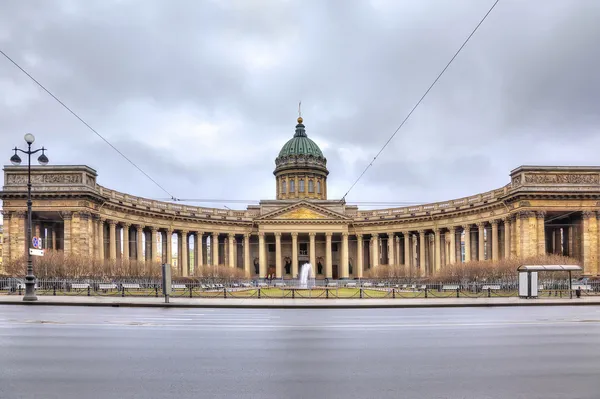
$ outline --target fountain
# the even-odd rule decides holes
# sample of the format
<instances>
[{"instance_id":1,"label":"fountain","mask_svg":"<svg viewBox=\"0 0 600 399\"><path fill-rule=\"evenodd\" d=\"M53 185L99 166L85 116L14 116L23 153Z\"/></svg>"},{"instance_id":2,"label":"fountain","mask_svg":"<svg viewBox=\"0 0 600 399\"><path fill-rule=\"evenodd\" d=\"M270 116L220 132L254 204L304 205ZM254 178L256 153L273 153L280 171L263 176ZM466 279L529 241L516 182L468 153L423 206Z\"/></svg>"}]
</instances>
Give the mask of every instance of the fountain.
<instances>
[{"instance_id":1,"label":"fountain","mask_svg":"<svg viewBox=\"0 0 600 399\"><path fill-rule=\"evenodd\" d=\"M310 263L306 263L302 265L301 270L299 276L299 288L303 289L312 288L314 285L314 277L313 268L311 264ZM310 288L309 285L309 275L311 281Z\"/></svg>"}]
</instances>

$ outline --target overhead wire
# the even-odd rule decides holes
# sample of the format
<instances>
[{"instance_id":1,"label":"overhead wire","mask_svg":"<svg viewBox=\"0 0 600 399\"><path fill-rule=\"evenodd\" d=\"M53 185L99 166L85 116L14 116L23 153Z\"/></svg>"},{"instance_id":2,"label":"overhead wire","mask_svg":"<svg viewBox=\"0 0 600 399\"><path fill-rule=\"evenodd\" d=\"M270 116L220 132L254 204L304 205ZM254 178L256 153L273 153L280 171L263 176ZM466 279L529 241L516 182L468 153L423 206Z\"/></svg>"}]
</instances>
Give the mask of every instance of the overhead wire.
<instances>
[{"instance_id":1,"label":"overhead wire","mask_svg":"<svg viewBox=\"0 0 600 399\"><path fill-rule=\"evenodd\" d=\"M428 88L394 132L375 156L340 200L340 203L344 201L346 197L355 186L361 179L392 140L408 120L417 108L439 80L452 63L469 41L488 16L498 4L499 0L496 0L487 12L472 31L440 73L437 76L433 82Z\"/></svg>"},{"instance_id":2,"label":"overhead wire","mask_svg":"<svg viewBox=\"0 0 600 399\"><path fill-rule=\"evenodd\" d=\"M173 201L178 200L173 195L128 157L118 149L110 142L89 124L48 89L1 49L0 48L0 53L23 73L27 76L55 100L64 108L101 139L126 160L145 176L170 197Z\"/></svg>"}]
</instances>

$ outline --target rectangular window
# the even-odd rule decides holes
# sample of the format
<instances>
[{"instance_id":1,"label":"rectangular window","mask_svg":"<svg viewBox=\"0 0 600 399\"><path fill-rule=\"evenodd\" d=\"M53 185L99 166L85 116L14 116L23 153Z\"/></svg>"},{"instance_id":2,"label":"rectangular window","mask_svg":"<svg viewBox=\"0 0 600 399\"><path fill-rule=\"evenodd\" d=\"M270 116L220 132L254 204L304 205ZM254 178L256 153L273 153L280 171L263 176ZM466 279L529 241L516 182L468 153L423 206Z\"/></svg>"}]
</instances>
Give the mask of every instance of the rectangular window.
<instances>
[{"instance_id":1,"label":"rectangular window","mask_svg":"<svg viewBox=\"0 0 600 399\"><path fill-rule=\"evenodd\" d=\"M295 191L295 182L294 180L290 180L289 184L290 188L289 192L292 193L296 192Z\"/></svg>"},{"instance_id":2,"label":"rectangular window","mask_svg":"<svg viewBox=\"0 0 600 399\"><path fill-rule=\"evenodd\" d=\"M313 193L314 191L314 184L313 180L309 180L308 185L308 191L309 193Z\"/></svg>"},{"instance_id":3,"label":"rectangular window","mask_svg":"<svg viewBox=\"0 0 600 399\"><path fill-rule=\"evenodd\" d=\"M319 180L317 183L317 193L320 194L321 192L321 183Z\"/></svg>"},{"instance_id":4,"label":"rectangular window","mask_svg":"<svg viewBox=\"0 0 600 399\"><path fill-rule=\"evenodd\" d=\"M268 252L275 252L275 244L267 244L268 248Z\"/></svg>"},{"instance_id":5,"label":"rectangular window","mask_svg":"<svg viewBox=\"0 0 600 399\"><path fill-rule=\"evenodd\" d=\"M332 252L337 252L338 250L338 243L332 243Z\"/></svg>"},{"instance_id":6,"label":"rectangular window","mask_svg":"<svg viewBox=\"0 0 600 399\"><path fill-rule=\"evenodd\" d=\"M299 255L304 255L304 256L308 255L308 244L306 243L300 243L299 246L300 247L299 251Z\"/></svg>"},{"instance_id":7,"label":"rectangular window","mask_svg":"<svg viewBox=\"0 0 600 399\"><path fill-rule=\"evenodd\" d=\"M299 184L299 191L300 193L304 193L305 188L304 179L300 179Z\"/></svg>"},{"instance_id":8,"label":"rectangular window","mask_svg":"<svg viewBox=\"0 0 600 399\"><path fill-rule=\"evenodd\" d=\"M286 181L284 180L282 180L281 185L281 190L282 194L285 194L286 192Z\"/></svg>"}]
</instances>

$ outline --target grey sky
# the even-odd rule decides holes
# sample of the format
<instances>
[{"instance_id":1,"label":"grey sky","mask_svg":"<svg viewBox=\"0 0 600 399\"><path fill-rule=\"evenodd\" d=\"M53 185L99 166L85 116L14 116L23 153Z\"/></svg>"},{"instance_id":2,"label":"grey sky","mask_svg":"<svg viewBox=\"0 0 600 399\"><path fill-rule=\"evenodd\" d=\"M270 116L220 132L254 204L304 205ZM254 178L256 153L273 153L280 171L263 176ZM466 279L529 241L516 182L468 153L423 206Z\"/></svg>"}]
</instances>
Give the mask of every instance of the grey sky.
<instances>
[{"instance_id":1,"label":"grey sky","mask_svg":"<svg viewBox=\"0 0 600 399\"><path fill-rule=\"evenodd\" d=\"M175 196L181 198L274 199L274 159L282 145L293 136L298 100L302 101L307 134L320 145L329 162L329 198L341 198L494 1L393 0L183 1L41 1L4 0L0 6L0 47L50 89ZM507 184L510 170L523 164L593 165L598 163L600 105L600 23L600 2L592 0L502 0L418 110L347 198L351 201L436 201L471 195ZM4 59L0 57L0 144L7 164L13 145L21 145L24 132L34 132L39 144L47 146L52 164L87 164L98 171L100 185L149 198L166 198L161 191Z\"/></svg>"}]
</instances>

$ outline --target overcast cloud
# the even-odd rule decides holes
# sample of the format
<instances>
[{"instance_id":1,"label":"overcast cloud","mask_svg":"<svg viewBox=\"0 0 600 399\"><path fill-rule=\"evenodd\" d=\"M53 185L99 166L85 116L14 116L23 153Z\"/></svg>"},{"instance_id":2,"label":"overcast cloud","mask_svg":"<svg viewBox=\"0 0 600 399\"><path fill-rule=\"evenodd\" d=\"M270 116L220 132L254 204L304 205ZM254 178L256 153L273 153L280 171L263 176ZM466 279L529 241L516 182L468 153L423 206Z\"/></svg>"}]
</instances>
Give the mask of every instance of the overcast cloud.
<instances>
[{"instance_id":1,"label":"overcast cloud","mask_svg":"<svg viewBox=\"0 0 600 399\"><path fill-rule=\"evenodd\" d=\"M309 137L319 144L328 160L330 199L340 198L364 169L494 1L424 0L153 1L149 0L45 1L4 0L0 4L0 47L176 197L256 200L275 198L274 160L283 144L293 135L299 99ZM600 2L593 0L502 0L410 120L348 196L348 201L438 201L475 194L508 184L510 170L524 164L598 165L600 113ZM164 198L168 196L72 116L4 58L0 56L0 147L6 164L15 145L22 145L24 132L34 133L53 164L86 164L98 171L100 185L148 198Z\"/></svg>"}]
</instances>

